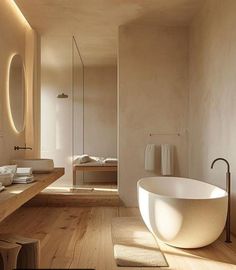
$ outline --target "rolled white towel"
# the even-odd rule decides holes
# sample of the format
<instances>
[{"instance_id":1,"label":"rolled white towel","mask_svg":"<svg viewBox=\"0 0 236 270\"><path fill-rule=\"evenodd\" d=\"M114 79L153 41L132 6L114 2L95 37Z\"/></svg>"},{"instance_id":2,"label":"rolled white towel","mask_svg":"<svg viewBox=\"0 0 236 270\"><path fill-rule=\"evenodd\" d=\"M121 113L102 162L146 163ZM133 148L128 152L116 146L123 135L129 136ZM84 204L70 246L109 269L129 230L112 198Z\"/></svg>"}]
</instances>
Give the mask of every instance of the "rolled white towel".
<instances>
[{"instance_id":1,"label":"rolled white towel","mask_svg":"<svg viewBox=\"0 0 236 270\"><path fill-rule=\"evenodd\" d=\"M103 163L104 161L104 157L90 156L90 160L93 162Z\"/></svg>"},{"instance_id":2,"label":"rolled white towel","mask_svg":"<svg viewBox=\"0 0 236 270\"><path fill-rule=\"evenodd\" d=\"M91 160L89 156L90 155L85 154L83 155L81 155L77 157L74 161L74 164L80 164L90 162Z\"/></svg>"},{"instance_id":3,"label":"rolled white towel","mask_svg":"<svg viewBox=\"0 0 236 270\"><path fill-rule=\"evenodd\" d=\"M32 168L25 168L21 167L23 168L17 168L16 172L16 176L31 176L32 174Z\"/></svg>"},{"instance_id":4,"label":"rolled white towel","mask_svg":"<svg viewBox=\"0 0 236 270\"><path fill-rule=\"evenodd\" d=\"M106 158L104 161L104 163L111 163L115 164L119 161L118 160L117 158Z\"/></svg>"}]
</instances>

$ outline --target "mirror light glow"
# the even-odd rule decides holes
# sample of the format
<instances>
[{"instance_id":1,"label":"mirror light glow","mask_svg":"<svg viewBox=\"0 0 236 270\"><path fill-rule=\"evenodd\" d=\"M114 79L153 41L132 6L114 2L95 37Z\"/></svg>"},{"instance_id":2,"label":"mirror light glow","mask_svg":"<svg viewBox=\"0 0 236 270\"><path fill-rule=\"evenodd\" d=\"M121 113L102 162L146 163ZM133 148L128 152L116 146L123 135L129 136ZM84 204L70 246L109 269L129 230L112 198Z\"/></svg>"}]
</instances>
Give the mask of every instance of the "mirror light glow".
<instances>
[{"instance_id":1,"label":"mirror light glow","mask_svg":"<svg viewBox=\"0 0 236 270\"><path fill-rule=\"evenodd\" d=\"M10 71L13 58L17 55L17 53L13 53L10 57L9 59L7 71L6 87L7 91L6 97L7 101L7 108L9 120L12 128L16 134L19 134L23 131L21 130L18 131L15 125L11 109L10 96ZM25 77L25 94L27 97L27 82ZM25 115L24 117L24 122L23 129L24 131L25 123ZM24 115L26 114L26 110L25 108ZM25 107L27 108L27 103ZM25 74L25 71L24 72Z\"/></svg>"},{"instance_id":2,"label":"mirror light glow","mask_svg":"<svg viewBox=\"0 0 236 270\"><path fill-rule=\"evenodd\" d=\"M7 87L7 96L6 94L7 102L7 106L8 114L10 122L12 128L16 134L20 134L19 133L14 124L14 123L11 111L10 102L10 94L9 87L10 73L10 69L12 60L17 53L15 53L11 55L9 59L7 71L7 78L6 82L7 86L6 89Z\"/></svg>"}]
</instances>

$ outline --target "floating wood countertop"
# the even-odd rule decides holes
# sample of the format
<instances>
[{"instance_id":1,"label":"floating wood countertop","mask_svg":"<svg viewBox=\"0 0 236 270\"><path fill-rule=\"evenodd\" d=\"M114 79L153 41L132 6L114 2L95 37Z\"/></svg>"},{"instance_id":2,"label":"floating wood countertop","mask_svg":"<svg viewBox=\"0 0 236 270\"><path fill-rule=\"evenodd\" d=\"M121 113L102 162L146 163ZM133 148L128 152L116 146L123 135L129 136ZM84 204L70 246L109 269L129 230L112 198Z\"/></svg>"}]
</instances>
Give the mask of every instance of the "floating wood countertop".
<instances>
[{"instance_id":1,"label":"floating wood countertop","mask_svg":"<svg viewBox=\"0 0 236 270\"><path fill-rule=\"evenodd\" d=\"M0 193L0 222L9 215L21 206L40 192L48 186L64 175L64 168L55 168L53 172L49 173L41 174L34 174L35 178L36 181L32 183L28 184L14 184L5 188L5 190Z\"/></svg>"}]
</instances>

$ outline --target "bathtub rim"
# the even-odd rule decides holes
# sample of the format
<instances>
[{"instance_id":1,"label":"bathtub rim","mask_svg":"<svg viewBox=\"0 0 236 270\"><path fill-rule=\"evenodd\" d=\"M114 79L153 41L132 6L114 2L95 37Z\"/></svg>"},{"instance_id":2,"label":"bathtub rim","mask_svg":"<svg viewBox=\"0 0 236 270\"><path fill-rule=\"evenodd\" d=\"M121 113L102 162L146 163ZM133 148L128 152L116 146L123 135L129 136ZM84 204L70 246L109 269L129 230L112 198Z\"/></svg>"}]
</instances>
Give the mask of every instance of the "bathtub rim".
<instances>
[{"instance_id":1,"label":"bathtub rim","mask_svg":"<svg viewBox=\"0 0 236 270\"><path fill-rule=\"evenodd\" d=\"M166 176L153 176L149 177L144 177L138 180L137 183L137 189L141 188L146 192L151 193L151 194L159 197L164 199L168 199L185 200L192 200L196 201L201 200L199 201L208 200L212 200L223 199L228 198L228 192L220 187L197 179L184 177ZM224 192L224 196L223 193L221 196L209 198L192 198L178 197L163 195L156 193L155 193L144 188L140 183L146 179L153 179L156 178L161 178L182 179L194 181L200 182L209 186L217 188Z\"/></svg>"}]
</instances>

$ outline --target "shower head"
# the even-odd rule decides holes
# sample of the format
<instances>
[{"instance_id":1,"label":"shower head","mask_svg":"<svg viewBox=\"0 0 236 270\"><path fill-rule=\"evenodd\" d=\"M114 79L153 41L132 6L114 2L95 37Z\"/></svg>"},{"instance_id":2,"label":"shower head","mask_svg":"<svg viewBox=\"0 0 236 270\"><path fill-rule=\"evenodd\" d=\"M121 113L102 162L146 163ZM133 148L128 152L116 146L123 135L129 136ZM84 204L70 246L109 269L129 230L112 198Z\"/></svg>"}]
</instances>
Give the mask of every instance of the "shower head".
<instances>
[{"instance_id":1,"label":"shower head","mask_svg":"<svg viewBox=\"0 0 236 270\"><path fill-rule=\"evenodd\" d=\"M68 95L63 93L62 94L58 94L57 98L68 98Z\"/></svg>"}]
</instances>

